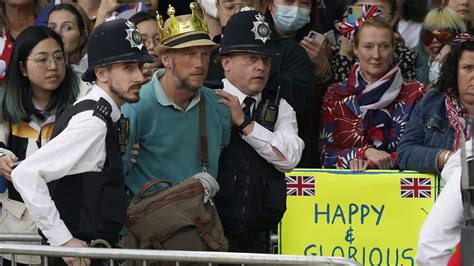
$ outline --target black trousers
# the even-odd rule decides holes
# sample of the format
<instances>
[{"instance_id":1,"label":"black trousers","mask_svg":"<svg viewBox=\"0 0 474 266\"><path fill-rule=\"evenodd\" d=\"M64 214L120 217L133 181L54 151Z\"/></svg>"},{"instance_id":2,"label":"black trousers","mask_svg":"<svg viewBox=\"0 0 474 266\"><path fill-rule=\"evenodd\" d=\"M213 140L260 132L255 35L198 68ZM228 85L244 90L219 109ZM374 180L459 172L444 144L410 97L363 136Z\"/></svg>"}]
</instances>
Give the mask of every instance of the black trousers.
<instances>
[{"instance_id":1,"label":"black trousers","mask_svg":"<svg viewBox=\"0 0 474 266\"><path fill-rule=\"evenodd\" d=\"M12 265L11 261L4 258L2 258L2 265L5 266L10 266ZM19 266L27 266L30 264L26 264L18 263L17 261L16 265Z\"/></svg>"},{"instance_id":2,"label":"black trousers","mask_svg":"<svg viewBox=\"0 0 474 266\"><path fill-rule=\"evenodd\" d=\"M266 254L270 253L270 231L266 232L234 232L224 231L225 235L229 243L229 252L236 252L257 253L261 253Z\"/></svg>"}]
</instances>

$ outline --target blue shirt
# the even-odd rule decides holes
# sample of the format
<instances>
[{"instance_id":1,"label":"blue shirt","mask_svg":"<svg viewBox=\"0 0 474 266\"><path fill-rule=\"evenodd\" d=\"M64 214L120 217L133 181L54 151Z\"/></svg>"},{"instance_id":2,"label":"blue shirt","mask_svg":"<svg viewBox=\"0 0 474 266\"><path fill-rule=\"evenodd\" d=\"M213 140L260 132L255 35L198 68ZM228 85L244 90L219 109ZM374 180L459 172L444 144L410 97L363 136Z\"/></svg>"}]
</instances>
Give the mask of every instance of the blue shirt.
<instances>
[{"instance_id":1,"label":"blue shirt","mask_svg":"<svg viewBox=\"0 0 474 266\"><path fill-rule=\"evenodd\" d=\"M203 170L199 158L199 101L204 99L206 104L206 116L209 166L207 170L213 177L217 177L218 161L222 148L228 145L230 140L231 126L230 112L226 106L218 103L218 98L210 88L202 87L191 101L186 110L182 110L170 100L162 88L159 79L164 75L165 69L160 69L154 75L151 81L142 87L140 94L140 101L133 104L125 104L122 108L123 115L129 118L129 141L127 152L123 158L126 184L135 196L146 182L153 179L163 179L175 184ZM134 143L140 143L140 150L136 165L132 165L129 161L131 148Z\"/></svg>"}]
</instances>

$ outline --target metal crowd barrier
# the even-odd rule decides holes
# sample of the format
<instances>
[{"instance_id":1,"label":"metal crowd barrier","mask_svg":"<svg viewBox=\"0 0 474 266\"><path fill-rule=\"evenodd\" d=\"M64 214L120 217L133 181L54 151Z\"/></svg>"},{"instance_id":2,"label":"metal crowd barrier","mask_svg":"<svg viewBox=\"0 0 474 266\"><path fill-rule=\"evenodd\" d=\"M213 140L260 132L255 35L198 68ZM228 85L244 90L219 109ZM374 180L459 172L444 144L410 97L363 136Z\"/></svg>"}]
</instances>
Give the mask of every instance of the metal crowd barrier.
<instances>
[{"instance_id":1,"label":"metal crowd barrier","mask_svg":"<svg viewBox=\"0 0 474 266\"><path fill-rule=\"evenodd\" d=\"M221 264L260 265L361 265L354 261L344 258L332 257L321 257L303 256L247 253L219 252L178 251L164 250L147 250L131 249L109 248L81 248L55 247L38 245L24 244L1 243L6 241L27 242L35 242L41 240L37 235L21 234L0 234L0 249L0 254L12 254L12 265L16 265L15 255L35 255L47 257L76 257L79 261L79 258L105 259L110 260L109 265L112 266L118 264L115 260L135 260L142 261L144 266L148 265L149 260L151 262L162 261L175 262L175 265L179 266L181 262L188 262L207 263L208 265Z\"/></svg>"},{"instance_id":2,"label":"metal crowd barrier","mask_svg":"<svg viewBox=\"0 0 474 266\"><path fill-rule=\"evenodd\" d=\"M21 234L17 233L13 234L0 233L0 242L10 241L15 242L36 242L41 243L41 237L37 234Z\"/></svg>"}]
</instances>

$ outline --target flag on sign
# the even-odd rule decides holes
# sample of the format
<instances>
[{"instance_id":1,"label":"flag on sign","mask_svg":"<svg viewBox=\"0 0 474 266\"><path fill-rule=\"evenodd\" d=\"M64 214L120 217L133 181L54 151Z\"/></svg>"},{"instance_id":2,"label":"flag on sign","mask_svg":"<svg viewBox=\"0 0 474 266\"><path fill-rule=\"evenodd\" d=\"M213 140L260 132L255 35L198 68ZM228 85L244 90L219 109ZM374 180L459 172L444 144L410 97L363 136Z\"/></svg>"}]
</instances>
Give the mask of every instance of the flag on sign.
<instances>
[{"instance_id":1,"label":"flag on sign","mask_svg":"<svg viewBox=\"0 0 474 266\"><path fill-rule=\"evenodd\" d=\"M429 178L401 178L400 180L401 198L431 198L431 179Z\"/></svg>"},{"instance_id":2,"label":"flag on sign","mask_svg":"<svg viewBox=\"0 0 474 266\"><path fill-rule=\"evenodd\" d=\"M286 177L287 189L287 195L290 196L314 196L315 194L315 180L314 176L288 176Z\"/></svg>"}]
</instances>

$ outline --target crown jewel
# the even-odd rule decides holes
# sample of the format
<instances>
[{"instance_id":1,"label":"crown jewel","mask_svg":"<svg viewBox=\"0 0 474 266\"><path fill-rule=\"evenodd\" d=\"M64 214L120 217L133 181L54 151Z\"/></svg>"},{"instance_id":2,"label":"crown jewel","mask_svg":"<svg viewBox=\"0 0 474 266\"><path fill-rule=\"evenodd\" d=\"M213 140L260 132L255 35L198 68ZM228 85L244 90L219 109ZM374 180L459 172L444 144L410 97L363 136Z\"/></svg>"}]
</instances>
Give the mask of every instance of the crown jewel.
<instances>
[{"instance_id":1,"label":"crown jewel","mask_svg":"<svg viewBox=\"0 0 474 266\"><path fill-rule=\"evenodd\" d=\"M156 19L158 23L158 29L161 43L164 44L175 37L190 32L196 32L200 31L203 32L208 33L208 29L207 24L203 17L203 12L199 5L195 2L191 2L190 5L191 13L190 17L189 15L175 16L175 11L174 7L170 4L168 8L167 13L170 18L163 22L163 18L157 11L157 15Z\"/></svg>"}]
</instances>

